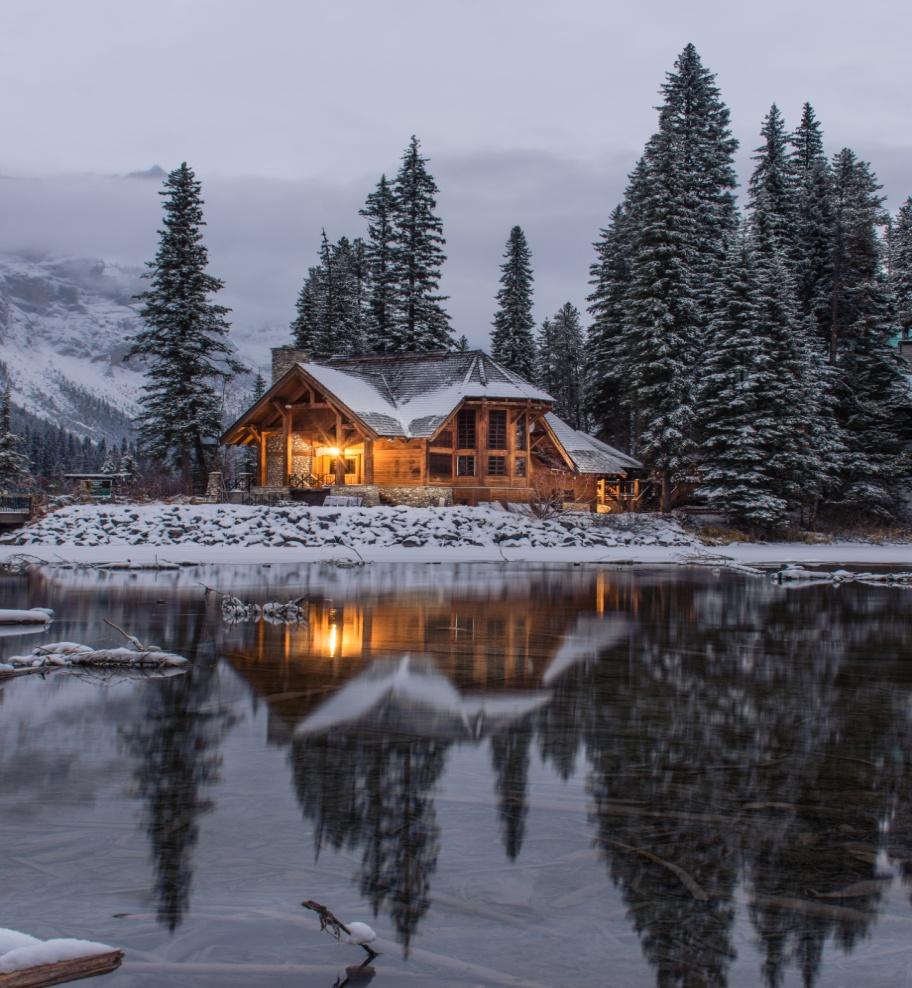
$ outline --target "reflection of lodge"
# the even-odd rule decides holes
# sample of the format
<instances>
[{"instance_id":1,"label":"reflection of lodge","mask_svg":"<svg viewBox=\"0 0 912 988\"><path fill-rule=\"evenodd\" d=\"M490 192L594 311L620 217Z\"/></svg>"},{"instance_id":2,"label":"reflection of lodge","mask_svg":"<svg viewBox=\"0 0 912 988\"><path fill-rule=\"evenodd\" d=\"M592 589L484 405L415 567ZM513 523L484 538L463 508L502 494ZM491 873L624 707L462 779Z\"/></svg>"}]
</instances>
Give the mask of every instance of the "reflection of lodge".
<instances>
[{"instance_id":1,"label":"reflection of lodge","mask_svg":"<svg viewBox=\"0 0 912 988\"><path fill-rule=\"evenodd\" d=\"M309 623L273 626L264 622L238 629L248 639L226 652L231 664L270 705L270 735L278 740L326 699L329 693L365 671L375 658L406 655L430 656L438 673L448 678L458 690L471 693L534 690L542 686L549 668L560 656L577 610L599 614L618 610L635 611L628 584L612 583L602 571L579 592L560 585L543 588L532 610L509 595L480 604L477 598L430 599L398 598L366 604L321 602L311 605ZM606 622L605 633L616 634L616 625Z\"/></svg>"}]
</instances>

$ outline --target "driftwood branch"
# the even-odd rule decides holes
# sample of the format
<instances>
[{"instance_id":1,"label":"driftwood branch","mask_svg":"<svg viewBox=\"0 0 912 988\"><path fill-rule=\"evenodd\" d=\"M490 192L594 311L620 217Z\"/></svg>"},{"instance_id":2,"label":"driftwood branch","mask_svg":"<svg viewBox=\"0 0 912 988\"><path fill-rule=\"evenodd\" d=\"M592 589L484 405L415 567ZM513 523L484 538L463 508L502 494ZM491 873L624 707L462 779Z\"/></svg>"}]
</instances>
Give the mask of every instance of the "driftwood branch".
<instances>
[{"instance_id":1,"label":"driftwood branch","mask_svg":"<svg viewBox=\"0 0 912 988\"><path fill-rule=\"evenodd\" d=\"M344 932L350 935L351 932L348 926L336 917L328 908L313 900L306 900L301 903L303 907L311 910L317 913L319 917L321 930L329 930L337 940L341 939L341 933Z\"/></svg>"},{"instance_id":2,"label":"driftwood branch","mask_svg":"<svg viewBox=\"0 0 912 988\"><path fill-rule=\"evenodd\" d=\"M104 622L105 623L120 633L132 645L138 650L144 652L152 650L146 646L134 636L130 634L120 627L106 618L103 618Z\"/></svg>"}]
</instances>

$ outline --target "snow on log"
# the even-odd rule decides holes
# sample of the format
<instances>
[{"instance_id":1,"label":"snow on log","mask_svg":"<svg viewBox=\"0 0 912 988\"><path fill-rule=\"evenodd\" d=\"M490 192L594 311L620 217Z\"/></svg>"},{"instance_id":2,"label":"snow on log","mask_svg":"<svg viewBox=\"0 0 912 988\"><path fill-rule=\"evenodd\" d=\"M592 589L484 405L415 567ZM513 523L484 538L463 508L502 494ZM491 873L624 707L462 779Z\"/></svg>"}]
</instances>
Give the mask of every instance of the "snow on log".
<instances>
[{"instance_id":1,"label":"snow on log","mask_svg":"<svg viewBox=\"0 0 912 988\"><path fill-rule=\"evenodd\" d=\"M184 657L149 646L142 650L123 647L95 649L87 645L70 642L58 642L38 646L28 656L11 656L0 667L0 671L36 670L66 667L111 668L172 668L187 665L189 661Z\"/></svg>"},{"instance_id":2,"label":"snow on log","mask_svg":"<svg viewBox=\"0 0 912 988\"><path fill-rule=\"evenodd\" d=\"M45 608L32 608L30 609L0 609L0 625L46 625L52 621L54 612Z\"/></svg>"},{"instance_id":3,"label":"snow on log","mask_svg":"<svg viewBox=\"0 0 912 988\"><path fill-rule=\"evenodd\" d=\"M123 952L106 944L78 939L53 939L45 941L14 930L0 929L0 988L40 988L109 973L117 969L122 962Z\"/></svg>"}]
</instances>

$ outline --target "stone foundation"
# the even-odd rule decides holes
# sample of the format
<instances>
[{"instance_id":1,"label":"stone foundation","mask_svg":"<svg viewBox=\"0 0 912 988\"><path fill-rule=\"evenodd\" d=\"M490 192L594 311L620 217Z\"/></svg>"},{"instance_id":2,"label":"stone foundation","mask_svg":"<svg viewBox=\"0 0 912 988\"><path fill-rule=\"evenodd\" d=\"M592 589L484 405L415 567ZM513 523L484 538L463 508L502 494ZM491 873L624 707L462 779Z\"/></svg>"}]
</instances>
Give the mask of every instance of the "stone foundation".
<instances>
[{"instance_id":1,"label":"stone foundation","mask_svg":"<svg viewBox=\"0 0 912 988\"><path fill-rule=\"evenodd\" d=\"M332 495L345 496L362 497L362 506L371 507L377 506L381 503L378 485L365 485L333 485L330 492Z\"/></svg>"},{"instance_id":2,"label":"stone foundation","mask_svg":"<svg viewBox=\"0 0 912 988\"><path fill-rule=\"evenodd\" d=\"M379 489L380 503L390 505L403 505L417 507L453 506L453 492L452 488L434 486L402 486L384 485Z\"/></svg>"},{"instance_id":3,"label":"stone foundation","mask_svg":"<svg viewBox=\"0 0 912 988\"><path fill-rule=\"evenodd\" d=\"M445 506L453 506L453 492L452 488L433 486L353 485L337 485L332 487L332 495L362 496L364 506L391 505L402 505L418 507L438 507L441 503Z\"/></svg>"}]
</instances>

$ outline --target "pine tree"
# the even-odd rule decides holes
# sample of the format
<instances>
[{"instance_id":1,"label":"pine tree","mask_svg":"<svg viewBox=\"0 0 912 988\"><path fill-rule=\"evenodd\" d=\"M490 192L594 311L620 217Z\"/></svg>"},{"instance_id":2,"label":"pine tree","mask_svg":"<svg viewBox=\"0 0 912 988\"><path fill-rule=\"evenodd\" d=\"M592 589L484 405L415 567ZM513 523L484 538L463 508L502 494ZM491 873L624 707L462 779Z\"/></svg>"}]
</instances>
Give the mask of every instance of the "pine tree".
<instances>
[{"instance_id":1,"label":"pine tree","mask_svg":"<svg viewBox=\"0 0 912 988\"><path fill-rule=\"evenodd\" d=\"M221 428L221 398L217 385L242 370L228 341L228 308L211 301L209 297L221 290L224 282L207 273L208 255L202 240L203 215L200 183L185 162L169 174L160 193L164 199L164 218L156 259L148 264L150 288L138 296L143 327L133 339L129 355L147 358L147 384L142 396L142 409L139 419L139 437L146 452L156 460L178 467L189 486L193 477L200 485L208 468L207 445L217 437Z\"/></svg>"},{"instance_id":2,"label":"pine tree","mask_svg":"<svg viewBox=\"0 0 912 988\"><path fill-rule=\"evenodd\" d=\"M577 429L584 429L587 425L584 404L584 372L583 331L579 311L567 301L551 319L543 322L539 336L539 384L555 399L554 408L555 413Z\"/></svg>"},{"instance_id":3,"label":"pine tree","mask_svg":"<svg viewBox=\"0 0 912 988\"><path fill-rule=\"evenodd\" d=\"M767 252L778 252L785 260L794 257L793 241L797 211L797 201L794 170L788 151L789 136L779 109L774 103L762 124L761 133L764 142L757 150L753 158L755 165L749 184L750 199L749 204L753 226L753 236L758 247Z\"/></svg>"},{"instance_id":4,"label":"pine tree","mask_svg":"<svg viewBox=\"0 0 912 988\"><path fill-rule=\"evenodd\" d=\"M13 432L11 421L11 393L8 383L0 397L0 491L18 490L30 478L30 463L26 450L25 439Z\"/></svg>"},{"instance_id":5,"label":"pine tree","mask_svg":"<svg viewBox=\"0 0 912 988\"><path fill-rule=\"evenodd\" d=\"M461 352L467 352L470 348L468 338L463 334L456 340L455 347L456 351Z\"/></svg>"},{"instance_id":6,"label":"pine tree","mask_svg":"<svg viewBox=\"0 0 912 988\"><path fill-rule=\"evenodd\" d=\"M896 327L892 298L883 265L883 246L877 230L886 223L880 188L868 164L858 159L850 149L843 149L833 162L834 218L833 271L828 329L828 358L837 375L837 413L847 448L839 505L885 518L893 516L896 510L896 484L907 467L902 450L902 438L909 430L910 400L907 371L893 343Z\"/></svg>"},{"instance_id":7,"label":"pine tree","mask_svg":"<svg viewBox=\"0 0 912 988\"><path fill-rule=\"evenodd\" d=\"M762 344L762 317L758 305L755 261L746 236L736 239L723 266L716 291L716 313L710 324L699 397L701 428L700 466L701 490L711 504L723 510L732 520L751 529L772 530L783 526L788 503L776 493L776 485L770 463L768 439L776 424L765 401L773 387L776 370Z\"/></svg>"},{"instance_id":8,"label":"pine tree","mask_svg":"<svg viewBox=\"0 0 912 988\"><path fill-rule=\"evenodd\" d=\"M625 334L626 296L630 275L631 249L631 195L629 187L623 204L614 209L608 227L602 230L599 241L595 244L596 260L590 268L590 283L593 289L587 300L592 321L588 332L586 390L587 409L597 432L614 445L629 451L636 446L633 430L635 417L625 383L630 361L625 349L627 339ZM644 168L641 161L636 170ZM638 180L632 177L631 186Z\"/></svg>"},{"instance_id":9,"label":"pine tree","mask_svg":"<svg viewBox=\"0 0 912 988\"><path fill-rule=\"evenodd\" d=\"M697 354L703 328L704 307L715 303L706 290L695 287L703 276L698 258L698 214L692 189L692 176L683 167L674 136L661 131L650 142L644 159L648 175L637 208L623 331L626 358L624 386L635 399L638 412L638 454L657 471L660 480L662 511L671 508L671 487L675 479L688 472L693 462L693 389Z\"/></svg>"},{"instance_id":10,"label":"pine tree","mask_svg":"<svg viewBox=\"0 0 912 988\"><path fill-rule=\"evenodd\" d=\"M659 129L674 146L678 169L683 181L679 194L689 200L693 215L696 252L692 262L700 276L694 279L694 288L701 303L701 314L705 321L712 311L711 285L725 252L725 243L737 226L735 194L738 183L733 158L739 144L730 131L730 111L723 102L714 75L704 65L694 45L688 44L677 59L662 88L663 104L659 109Z\"/></svg>"},{"instance_id":11,"label":"pine tree","mask_svg":"<svg viewBox=\"0 0 912 988\"><path fill-rule=\"evenodd\" d=\"M418 139L413 135L405 152L393 186L394 208L393 241L393 275L395 286L395 317L387 338L386 352L421 352L452 348L453 341L449 326L449 319L441 304L447 297L437 294L442 265L445 260L442 224L435 212L437 187L426 167L427 159L420 155Z\"/></svg>"},{"instance_id":12,"label":"pine tree","mask_svg":"<svg viewBox=\"0 0 912 988\"><path fill-rule=\"evenodd\" d=\"M341 354L355 354L365 352L371 334L367 278L368 274L364 246L361 240L350 241L344 236L333 244L322 230L318 264L310 269L297 301L297 314L291 325L295 345L305 350L313 359L320 360Z\"/></svg>"},{"instance_id":13,"label":"pine tree","mask_svg":"<svg viewBox=\"0 0 912 988\"><path fill-rule=\"evenodd\" d=\"M912 338L912 197L908 197L899 209L890 230L889 249L889 268L890 284L893 292L896 310L896 319L902 338L907 340Z\"/></svg>"},{"instance_id":14,"label":"pine tree","mask_svg":"<svg viewBox=\"0 0 912 988\"><path fill-rule=\"evenodd\" d=\"M600 243L594 273L592 350L589 393L602 432L609 432L608 420L618 408L633 411L629 427L623 429L630 437L628 448L655 469L661 481L663 510L670 509L672 481L690 472L694 451L693 386L705 331L715 303L711 288L724 252L724 244L736 226L734 154L738 143L731 137L728 108L723 104L713 75L703 65L693 45L686 46L662 87L663 103L659 109L659 126L632 175L611 242Z\"/></svg>"},{"instance_id":15,"label":"pine tree","mask_svg":"<svg viewBox=\"0 0 912 988\"><path fill-rule=\"evenodd\" d=\"M511 229L504 254L504 261L501 267L500 288L497 294L498 309L494 318L491 339L491 353L494 359L527 380L531 380L535 370L535 343L533 333L535 323L532 314L533 277L531 263L531 254L522 228L517 225Z\"/></svg>"},{"instance_id":16,"label":"pine tree","mask_svg":"<svg viewBox=\"0 0 912 988\"><path fill-rule=\"evenodd\" d=\"M392 338L395 319L396 287L396 278L394 270L395 238L395 198L393 189L383 174L376 188L368 197L359 214L368 219L367 238L365 251L369 274L369 298L368 302L370 333L367 343L371 351L379 353L387 352Z\"/></svg>"},{"instance_id":17,"label":"pine tree","mask_svg":"<svg viewBox=\"0 0 912 988\"><path fill-rule=\"evenodd\" d=\"M791 136L790 164L795 192L795 223L792 245L797 298L803 317L812 319L817 333L821 338L825 337L829 315L829 300L832 284L832 270L834 241L834 209L831 171L824 152L821 127L811 104L804 103L800 124Z\"/></svg>"}]
</instances>

